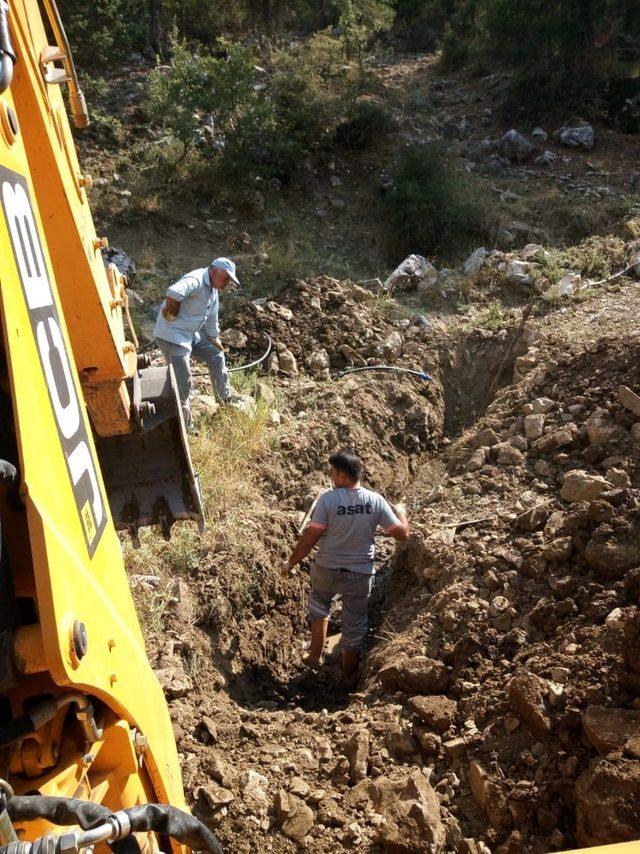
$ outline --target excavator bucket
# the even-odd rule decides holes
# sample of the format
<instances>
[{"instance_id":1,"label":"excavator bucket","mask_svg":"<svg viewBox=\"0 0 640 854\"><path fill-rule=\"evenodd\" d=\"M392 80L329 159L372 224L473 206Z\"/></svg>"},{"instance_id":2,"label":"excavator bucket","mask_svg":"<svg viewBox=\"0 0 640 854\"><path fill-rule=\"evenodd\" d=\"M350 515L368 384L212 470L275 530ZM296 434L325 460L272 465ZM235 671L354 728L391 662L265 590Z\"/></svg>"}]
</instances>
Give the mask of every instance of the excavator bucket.
<instances>
[{"instance_id":1,"label":"excavator bucket","mask_svg":"<svg viewBox=\"0 0 640 854\"><path fill-rule=\"evenodd\" d=\"M139 546L138 528L151 525L160 525L164 538L169 540L172 523L180 518L199 522L200 531L204 530L204 512L198 478L193 468L182 410L178 395L175 377L171 367L151 367L139 370L133 379L132 388L133 409L137 423L138 431L111 437L96 437L96 444L115 526L130 532L134 546Z\"/></svg>"}]
</instances>

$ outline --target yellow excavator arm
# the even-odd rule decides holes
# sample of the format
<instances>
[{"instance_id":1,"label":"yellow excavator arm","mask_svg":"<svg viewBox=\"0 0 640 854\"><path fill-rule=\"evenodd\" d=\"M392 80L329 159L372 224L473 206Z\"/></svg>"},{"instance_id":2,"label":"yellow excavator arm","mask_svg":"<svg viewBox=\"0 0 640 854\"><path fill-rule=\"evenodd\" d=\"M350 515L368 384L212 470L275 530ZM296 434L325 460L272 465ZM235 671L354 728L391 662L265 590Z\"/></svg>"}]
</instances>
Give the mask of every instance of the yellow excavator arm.
<instances>
[{"instance_id":1,"label":"yellow excavator arm","mask_svg":"<svg viewBox=\"0 0 640 854\"><path fill-rule=\"evenodd\" d=\"M165 699L148 662L113 520L136 535L138 525L159 522L167 536L174 518L202 518L197 478L193 474L172 372L142 365L124 330L125 282L114 266L105 270L86 195L89 180L79 167L60 88L69 81L73 111L81 126L87 115L54 2L44 0L45 21L36 0L0 0L0 501L0 779L0 850L29 854L26 845L56 824L81 827L63 849L70 851L132 834L141 849L181 851L188 844L216 850L212 836L188 815L163 807L143 807L150 803L184 808L179 763ZM20 843L10 836L12 825L21 829ZM91 802L88 814L71 798Z\"/></svg>"}]
</instances>

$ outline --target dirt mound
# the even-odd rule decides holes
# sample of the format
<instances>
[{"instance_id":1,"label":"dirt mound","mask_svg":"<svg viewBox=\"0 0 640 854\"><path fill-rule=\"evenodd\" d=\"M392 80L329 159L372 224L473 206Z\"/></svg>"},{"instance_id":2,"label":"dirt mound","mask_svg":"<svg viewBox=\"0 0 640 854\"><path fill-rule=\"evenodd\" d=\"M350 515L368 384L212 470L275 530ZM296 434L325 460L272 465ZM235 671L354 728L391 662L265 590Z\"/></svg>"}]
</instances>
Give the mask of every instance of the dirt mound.
<instances>
[{"instance_id":1,"label":"dirt mound","mask_svg":"<svg viewBox=\"0 0 640 854\"><path fill-rule=\"evenodd\" d=\"M439 505L425 505L423 491L414 495L417 534L398 554L387 603L386 628L393 640L381 644L369 658L367 686L372 696L386 697L389 688L402 708L403 733L417 739L437 778L456 777L443 801L452 813L463 837L474 837L498 851L544 851L637 838L640 824L627 799L637 780L640 689L637 638L640 551L637 547L640 400L631 389L640 389L640 344L634 339L603 340L586 348L551 341L534 346L516 365L516 374L525 378L502 393L477 426L451 449ZM446 665L446 676L436 689L458 704L455 718L444 732L421 718L414 694L433 694L434 688L416 683L416 661L405 660L409 648L428 656L418 670L423 676L433 659ZM608 791L597 822L588 818L595 785ZM595 761L599 754L607 757L606 768Z\"/></svg>"}]
</instances>

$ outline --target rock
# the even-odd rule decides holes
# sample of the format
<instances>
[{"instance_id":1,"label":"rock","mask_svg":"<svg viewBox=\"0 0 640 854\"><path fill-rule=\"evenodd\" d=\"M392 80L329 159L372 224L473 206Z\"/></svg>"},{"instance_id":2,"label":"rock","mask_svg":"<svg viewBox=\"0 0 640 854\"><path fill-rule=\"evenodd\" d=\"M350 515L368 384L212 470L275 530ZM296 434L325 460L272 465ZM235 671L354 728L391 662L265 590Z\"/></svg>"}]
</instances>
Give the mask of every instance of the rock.
<instances>
[{"instance_id":1,"label":"rock","mask_svg":"<svg viewBox=\"0 0 640 854\"><path fill-rule=\"evenodd\" d=\"M483 247L482 247L475 250L467 259L464 263L464 271L466 275L471 275L477 273L484 265L489 254L487 250Z\"/></svg>"},{"instance_id":2,"label":"rock","mask_svg":"<svg viewBox=\"0 0 640 854\"><path fill-rule=\"evenodd\" d=\"M418 749L418 744L414 736L403 727L398 724L390 723L387 727L385 735L385 744L390 755L400 760L406 759L416 753Z\"/></svg>"},{"instance_id":3,"label":"rock","mask_svg":"<svg viewBox=\"0 0 640 854\"><path fill-rule=\"evenodd\" d=\"M605 477L615 488L622 489L626 489L631 486L631 482L628 473L622 469L612 467L606 468Z\"/></svg>"},{"instance_id":4,"label":"rock","mask_svg":"<svg viewBox=\"0 0 640 854\"><path fill-rule=\"evenodd\" d=\"M234 794L228 789L210 783L205 786L200 786L195 789L194 796L198 799L202 799L212 811L216 811L222 807L227 806L235 800Z\"/></svg>"},{"instance_id":5,"label":"rock","mask_svg":"<svg viewBox=\"0 0 640 854\"><path fill-rule=\"evenodd\" d=\"M527 440L532 440L542 437L545 420L544 415L538 414L531 414L524 417L524 429Z\"/></svg>"},{"instance_id":6,"label":"rock","mask_svg":"<svg viewBox=\"0 0 640 854\"><path fill-rule=\"evenodd\" d=\"M551 151L547 149L542 154L535 158L534 165L546 167L550 166L558 159L556 154Z\"/></svg>"},{"instance_id":7,"label":"rock","mask_svg":"<svg viewBox=\"0 0 640 854\"><path fill-rule=\"evenodd\" d=\"M469 763L468 776L469 785L478 804L485 813L491 824L496 830L503 831L509 830L513 825L513 820L508 805L508 800L505 794L497 784L492 780L484 767L478 761L474 760Z\"/></svg>"},{"instance_id":8,"label":"rock","mask_svg":"<svg viewBox=\"0 0 640 854\"><path fill-rule=\"evenodd\" d=\"M559 449L560 447L564 447L572 443L578 434L578 427L573 423L568 423L554 431L549 432L533 443L534 450L546 452Z\"/></svg>"},{"instance_id":9,"label":"rock","mask_svg":"<svg viewBox=\"0 0 640 854\"><path fill-rule=\"evenodd\" d=\"M521 670L508 682L507 693L510 705L515 714L525 723L534 736L543 737L551 733L551 724L544 701L544 687L542 681L532 672L525 670Z\"/></svg>"},{"instance_id":10,"label":"rock","mask_svg":"<svg viewBox=\"0 0 640 854\"><path fill-rule=\"evenodd\" d=\"M259 380L256 382L254 394L256 401L262 401L269 406L275 406L276 402L276 395L272 387L268 383L263 380Z\"/></svg>"},{"instance_id":11,"label":"rock","mask_svg":"<svg viewBox=\"0 0 640 854\"><path fill-rule=\"evenodd\" d=\"M572 296L580 287L582 279L580 274L575 272L569 272L558 281L546 290L541 295L544 300L552 302L567 297Z\"/></svg>"},{"instance_id":12,"label":"rock","mask_svg":"<svg viewBox=\"0 0 640 854\"><path fill-rule=\"evenodd\" d=\"M401 334L397 330L393 330L384 341L383 346L386 359L393 361L400 358L403 352L404 340Z\"/></svg>"},{"instance_id":13,"label":"rock","mask_svg":"<svg viewBox=\"0 0 640 854\"><path fill-rule=\"evenodd\" d=\"M513 128L504 134L499 143L499 150L501 155L511 162L522 163L529 159L535 150L534 146L522 135Z\"/></svg>"},{"instance_id":14,"label":"rock","mask_svg":"<svg viewBox=\"0 0 640 854\"><path fill-rule=\"evenodd\" d=\"M627 760L612 762L598 758L576 781L575 790L577 829L577 841L582 846L594 846L636 840L640 837L640 762Z\"/></svg>"},{"instance_id":15,"label":"rock","mask_svg":"<svg viewBox=\"0 0 640 854\"><path fill-rule=\"evenodd\" d=\"M548 139L548 134L541 127L537 127L533 129L531 135L531 139L537 142L544 142Z\"/></svg>"},{"instance_id":16,"label":"rock","mask_svg":"<svg viewBox=\"0 0 640 854\"><path fill-rule=\"evenodd\" d=\"M555 141L566 147L579 148L590 150L594 147L595 141L595 134L592 126L586 122L576 126L563 126L554 132L553 137Z\"/></svg>"},{"instance_id":17,"label":"rock","mask_svg":"<svg viewBox=\"0 0 640 854\"><path fill-rule=\"evenodd\" d=\"M484 465L487 458L486 450L484 448L480 448L475 451L465 465L463 470L470 472L479 471Z\"/></svg>"},{"instance_id":18,"label":"rock","mask_svg":"<svg viewBox=\"0 0 640 854\"><path fill-rule=\"evenodd\" d=\"M416 770L410 774L398 779L381 776L374 781L370 780L363 781L345 795L345 802L351 805L364 801L385 820L378 826L375 841L383 851L411 854L440 854L445 850L446 832L441 819L440 804L437 794L420 771Z\"/></svg>"},{"instance_id":19,"label":"rock","mask_svg":"<svg viewBox=\"0 0 640 854\"><path fill-rule=\"evenodd\" d=\"M224 787L229 788L233 787L236 783L237 779L237 774L233 766L229 763L216 751L209 750L206 766L206 772Z\"/></svg>"},{"instance_id":20,"label":"rock","mask_svg":"<svg viewBox=\"0 0 640 854\"><path fill-rule=\"evenodd\" d=\"M351 347L348 345L343 345L340 352L347 362L353 365L358 366L366 366L366 360Z\"/></svg>"},{"instance_id":21,"label":"rock","mask_svg":"<svg viewBox=\"0 0 640 854\"><path fill-rule=\"evenodd\" d=\"M329 379L330 363L330 359L326 349L323 348L312 353L307 360L307 367L310 373L319 379Z\"/></svg>"},{"instance_id":22,"label":"rock","mask_svg":"<svg viewBox=\"0 0 640 854\"><path fill-rule=\"evenodd\" d=\"M177 578L174 583L173 594L175 600L174 611L176 617L183 622L189 623L193 622L195 614L195 602L188 585L183 578Z\"/></svg>"},{"instance_id":23,"label":"rock","mask_svg":"<svg viewBox=\"0 0 640 854\"><path fill-rule=\"evenodd\" d=\"M217 726L213 719L205 715L200 722L196 730L196 736L201 741L206 744L216 743L218 740L218 731Z\"/></svg>"},{"instance_id":24,"label":"rock","mask_svg":"<svg viewBox=\"0 0 640 854\"><path fill-rule=\"evenodd\" d=\"M449 729L457 714L457 703L445 696L439 695L432 696L414 696L409 699L408 705L412 712L426 725L437 732L442 733Z\"/></svg>"},{"instance_id":25,"label":"rock","mask_svg":"<svg viewBox=\"0 0 640 854\"><path fill-rule=\"evenodd\" d=\"M617 392L618 398L624 408L633 413L636 417L640 418L640 397L628 387L623 385L620 385Z\"/></svg>"},{"instance_id":26,"label":"rock","mask_svg":"<svg viewBox=\"0 0 640 854\"><path fill-rule=\"evenodd\" d=\"M125 251L112 246L102 249L102 256L105 267L110 264L114 264L120 273L126 276L129 280L134 281L136 274L136 267L134 261Z\"/></svg>"},{"instance_id":27,"label":"rock","mask_svg":"<svg viewBox=\"0 0 640 854\"><path fill-rule=\"evenodd\" d=\"M611 439L616 431L616 426L609 421L607 410L599 409L590 415L585 423L590 444L595 447L600 447L607 444Z\"/></svg>"},{"instance_id":28,"label":"rock","mask_svg":"<svg viewBox=\"0 0 640 854\"><path fill-rule=\"evenodd\" d=\"M218 412L220 405L213 395L198 395L191 401L191 411L192 415L196 420L201 417L212 417Z\"/></svg>"},{"instance_id":29,"label":"rock","mask_svg":"<svg viewBox=\"0 0 640 854\"><path fill-rule=\"evenodd\" d=\"M640 711L615 708L594 705L587 708L582 717L582 724L584 733L588 741L603 756L613 752L623 752L634 758L640 758Z\"/></svg>"},{"instance_id":30,"label":"rock","mask_svg":"<svg viewBox=\"0 0 640 854\"><path fill-rule=\"evenodd\" d=\"M531 401L532 412L537 415L542 414L546 414L552 410L556 405L555 401L549 398L541 397L542 398L537 398Z\"/></svg>"},{"instance_id":31,"label":"rock","mask_svg":"<svg viewBox=\"0 0 640 854\"><path fill-rule=\"evenodd\" d=\"M588 566L596 571L601 577L609 579L619 579L624 577L628 571L640 565L640 543L637 538L637 533L633 531L627 531L612 538L610 527L606 524L596 529L585 550L584 557Z\"/></svg>"},{"instance_id":32,"label":"rock","mask_svg":"<svg viewBox=\"0 0 640 854\"><path fill-rule=\"evenodd\" d=\"M420 283L424 287L431 287L437 281L438 275L437 271L427 259L417 254L411 254L391 273L383 285L384 290L407 290L416 289Z\"/></svg>"},{"instance_id":33,"label":"rock","mask_svg":"<svg viewBox=\"0 0 640 854\"><path fill-rule=\"evenodd\" d=\"M469 446L474 449L486 446L492 446L497 444L501 441L498 435L492 428L485 428L470 438L468 441Z\"/></svg>"},{"instance_id":34,"label":"rock","mask_svg":"<svg viewBox=\"0 0 640 854\"><path fill-rule=\"evenodd\" d=\"M368 766L370 743L370 735L368 729L357 729L350 737L347 741L344 747L344 751L349 763L349 778L352 786L366 778L368 771Z\"/></svg>"},{"instance_id":35,"label":"rock","mask_svg":"<svg viewBox=\"0 0 640 854\"><path fill-rule=\"evenodd\" d=\"M298 376L299 372L296 360L293 353L286 347L278 353L279 367L279 371L290 376Z\"/></svg>"},{"instance_id":36,"label":"rock","mask_svg":"<svg viewBox=\"0 0 640 854\"><path fill-rule=\"evenodd\" d=\"M506 277L508 282L518 285L529 286L533 284L534 280L532 274L532 266L527 262L517 260L513 260L508 263L506 270Z\"/></svg>"},{"instance_id":37,"label":"rock","mask_svg":"<svg viewBox=\"0 0 640 854\"><path fill-rule=\"evenodd\" d=\"M268 782L267 778L255 771L250 769L243 774L241 779L242 789L242 798L246 807L251 814L261 818L266 818L270 804L267 796Z\"/></svg>"},{"instance_id":38,"label":"rock","mask_svg":"<svg viewBox=\"0 0 640 854\"><path fill-rule=\"evenodd\" d=\"M220 336L224 345L236 349L243 349L246 345L248 341L247 335L243 333L240 329L232 328L223 331Z\"/></svg>"},{"instance_id":39,"label":"rock","mask_svg":"<svg viewBox=\"0 0 640 854\"><path fill-rule=\"evenodd\" d=\"M508 443L500 443L494 447L493 451L497 451L497 457L496 457L498 464L506 466L519 466L524 464L525 458L522 452Z\"/></svg>"},{"instance_id":40,"label":"rock","mask_svg":"<svg viewBox=\"0 0 640 854\"><path fill-rule=\"evenodd\" d=\"M281 789L277 794L274 803L277 821L280 825L283 834L294 840L300 841L309 833L315 822L313 810L300 798Z\"/></svg>"},{"instance_id":41,"label":"rock","mask_svg":"<svg viewBox=\"0 0 640 854\"><path fill-rule=\"evenodd\" d=\"M275 315L288 323L293 320L293 312L287 308L274 301L267 301L265 308L270 313Z\"/></svg>"},{"instance_id":42,"label":"rock","mask_svg":"<svg viewBox=\"0 0 640 854\"><path fill-rule=\"evenodd\" d=\"M611 488L611 484L602 477L590 474L582 470L575 469L566 473L564 479L560 494L563 499L571 503L581 501L592 501L598 497L603 492Z\"/></svg>"},{"instance_id":43,"label":"rock","mask_svg":"<svg viewBox=\"0 0 640 854\"><path fill-rule=\"evenodd\" d=\"M181 659L173 658L161 668L154 671L167 697L171 699L175 699L186 696L192 692L193 688L193 684L191 678L185 673L183 664Z\"/></svg>"},{"instance_id":44,"label":"rock","mask_svg":"<svg viewBox=\"0 0 640 854\"><path fill-rule=\"evenodd\" d=\"M519 515L516 519L515 525L521 530L528 531L535 531L543 527L546 523L549 517L550 512L548 504L540 503Z\"/></svg>"},{"instance_id":45,"label":"rock","mask_svg":"<svg viewBox=\"0 0 640 854\"><path fill-rule=\"evenodd\" d=\"M378 675L383 687L388 690L401 690L408 694L428 694L441 692L447 681L447 672L446 667L443 663L424 656L413 656L401 655L395 660L381 669Z\"/></svg>"}]
</instances>

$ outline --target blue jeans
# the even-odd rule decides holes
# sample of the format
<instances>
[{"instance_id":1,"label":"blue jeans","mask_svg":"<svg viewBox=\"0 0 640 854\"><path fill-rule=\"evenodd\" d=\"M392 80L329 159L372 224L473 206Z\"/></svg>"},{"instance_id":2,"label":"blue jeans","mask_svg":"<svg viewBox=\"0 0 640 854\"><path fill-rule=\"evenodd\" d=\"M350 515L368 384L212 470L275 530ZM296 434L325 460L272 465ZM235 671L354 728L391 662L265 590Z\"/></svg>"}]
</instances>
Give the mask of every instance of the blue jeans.
<instances>
[{"instance_id":1,"label":"blue jeans","mask_svg":"<svg viewBox=\"0 0 640 854\"><path fill-rule=\"evenodd\" d=\"M207 338L196 332L189 346L178 345L161 338L155 340L167 363L173 366L186 423L190 423L190 398L192 390L192 378L190 366L191 356L198 361L206 364L209 371L213 388L217 398L223 402L228 401L232 393L226 366L224 353L219 350Z\"/></svg>"}]
</instances>

